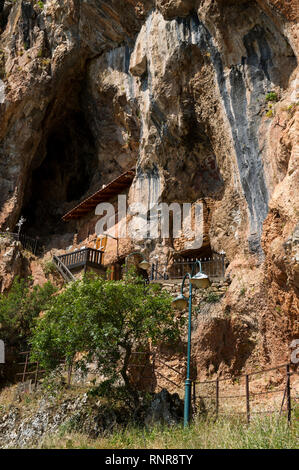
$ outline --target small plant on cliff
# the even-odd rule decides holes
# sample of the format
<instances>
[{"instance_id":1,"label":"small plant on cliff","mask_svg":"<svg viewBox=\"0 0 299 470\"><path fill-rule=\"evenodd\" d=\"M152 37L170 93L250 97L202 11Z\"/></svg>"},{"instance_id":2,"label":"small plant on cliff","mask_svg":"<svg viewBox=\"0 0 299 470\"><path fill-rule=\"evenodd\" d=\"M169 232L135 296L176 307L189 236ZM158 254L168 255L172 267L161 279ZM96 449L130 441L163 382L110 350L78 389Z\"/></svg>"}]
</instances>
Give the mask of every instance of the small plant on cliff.
<instances>
[{"instance_id":1,"label":"small plant on cliff","mask_svg":"<svg viewBox=\"0 0 299 470\"><path fill-rule=\"evenodd\" d=\"M266 100L267 102L272 101L276 102L277 100L278 102L278 96L276 92L270 92L266 94Z\"/></svg>"},{"instance_id":2,"label":"small plant on cliff","mask_svg":"<svg viewBox=\"0 0 299 470\"><path fill-rule=\"evenodd\" d=\"M66 359L67 363L84 369L88 363L92 361L96 362L99 372L111 383L115 383L121 375L127 390L134 399L138 402L138 396L131 382L128 371L132 352L135 348L147 349L149 340L154 344L159 341L175 341L179 339L180 329L185 320L175 317L171 308L171 296L154 285L145 285L142 279L129 274L123 281L106 281L97 277L87 277L81 281L74 282L64 291L55 297L54 303L42 318L38 318L32 339L33 357L39 360L42 366L50 371L56 368L62 360ZM74 362L80 352L82 360Z\"/></svg>"},{"instance_id":3,"label":"small plant on cliff","mask_svg":"<svg viewBox=\"0 0 299 470\"><path fill-rule=\"evenodd\" d=\"M48 275L53 273L57 270L56 269L55 265L52 260L49 260L45 261L43 268L45 275Z\"/></svg>"},{"instance_id":4,"label":"small plant on cliff","mask_svg":"<svg viewBox=\"0 0 299 470\"><path fill-rule=\"evenodd\" d=\"M210 292L205 299L206 302L211 303L215 303L220 301L221 297L221 295L216 293L217 292Z\"/></svg>"},{"instance_id":5,"label":"small plant on cliff","mask_svg":"<svg viewBox=\"0 0 299 470\"><path fill-rule=\"evenodd\" d=\"M246 292L246 288L244 287L243 286L240 290L240 294L241 296L245 296Z\"/></svg>"}]
</instances>

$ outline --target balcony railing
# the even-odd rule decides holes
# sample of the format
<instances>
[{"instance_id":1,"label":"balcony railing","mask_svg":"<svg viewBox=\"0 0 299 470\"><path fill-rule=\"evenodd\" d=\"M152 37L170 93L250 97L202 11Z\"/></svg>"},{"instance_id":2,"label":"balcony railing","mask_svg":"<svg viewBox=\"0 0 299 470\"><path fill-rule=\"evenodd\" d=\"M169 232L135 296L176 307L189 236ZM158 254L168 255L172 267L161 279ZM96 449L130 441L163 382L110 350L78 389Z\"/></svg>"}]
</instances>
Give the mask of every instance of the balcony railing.
<instances>
[{"instance_id":1,"label":"balcony railing","mask_svg":"<svg viewBox=\"0 0 299 470\"><path fill-rule=\"evenodd\" d=\"M65 266L69 269L74 269L87 266L96 267L103 266L103 251L98 250L90 248L86 248L84 249L65 254L58 257Z\"/></svg>"}]
</instances>

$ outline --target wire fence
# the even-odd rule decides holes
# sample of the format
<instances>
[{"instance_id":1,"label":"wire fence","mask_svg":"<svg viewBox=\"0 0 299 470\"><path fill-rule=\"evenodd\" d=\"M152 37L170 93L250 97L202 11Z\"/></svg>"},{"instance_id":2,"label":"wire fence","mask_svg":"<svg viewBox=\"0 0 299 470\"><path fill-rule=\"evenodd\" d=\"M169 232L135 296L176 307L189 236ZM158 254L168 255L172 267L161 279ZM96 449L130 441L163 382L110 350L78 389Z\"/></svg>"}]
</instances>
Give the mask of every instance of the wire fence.
<instances>
[{"instance_id":1,"label":"wire fence","mask_svg":"<svg viewBox=\"0 0 299 470\"><path fill-rule=\"evenodd\" d=\"M240 375L234 379L234 383L232 384L232 378L221 378L211 381L192 381L191 399L193 407L193 413L213 414L217 419L220 416L243 416L249 424L254 415L263 415L278 414L278 416L285 414L289 423L293 412L299 399L299 392L292 388L291 377L299 374L295 369L291 372L291 364L287 363L282 365L258 371ZM280 375L276 379L277 386L264 376L270 372L276 372ZM258 381L256 376L263 376L263 378Z\"/></svg>"},{"instance_id":2,"label":"wire fence","mask_svg":"<svg viewBox=\"0 0 299 470\"><path fill-rule=\"evenodd\" d=\"M289 423L299 400L299 390L294 387L293 378L298 375L298 371L294 364L286 363L281 365L253 372L242 374L235 377L223 377L208 381L192 381L191 394L192 412L193 416L199 415L211 415L217 418L221 416L235 416L244 417L248 424L255 415L271 415L276 413L278 417L285 415ZM186 371L184 366L180 368L169 364L160 351L133 351L128 366L128 373L132 384L138 391L148 391L152 393L165 388L172 392L176 392L183 398ZM22 367L22 371L17 373L17 380L24 385L24 391L35 391L38 384L45 376L45 371L40 367L39 363L30 361L30 351L21 353L23 360L18 364ZM74 366L69 366L66 362L61 361L61 371L66 377L66 384L73 387L91 384L95 380L103 380L96 367L91 366L86 373L82 374L79 380ZM275 372L277 374L274 378L268 375Z\"/></svg>"},{"instance_id":3,"label":"wire fence","mask_svg":"<svg viewBox=\"0 0 299 470\"><path fill-rule=\"evenodd\" d=\"M133 382L136 387L141 390L149 390L154 393L158 389L162 389L168 387L175 388L177 392L182 390L182 384L185 379L185 373L170 365L164 360L163 360L159 351L133 351L128 367Z\"/></svg>"}]
</instances>

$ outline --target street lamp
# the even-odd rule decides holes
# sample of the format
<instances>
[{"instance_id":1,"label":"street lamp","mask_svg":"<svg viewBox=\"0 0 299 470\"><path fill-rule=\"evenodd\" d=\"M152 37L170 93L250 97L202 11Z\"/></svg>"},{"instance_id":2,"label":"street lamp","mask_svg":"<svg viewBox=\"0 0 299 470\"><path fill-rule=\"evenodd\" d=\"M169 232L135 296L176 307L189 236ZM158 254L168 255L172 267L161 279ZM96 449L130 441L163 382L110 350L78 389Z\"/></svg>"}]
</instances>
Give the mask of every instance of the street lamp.
<instances>
[{"instance_id":1,"label":"street lamp","mask_svg":"<svg viewBox=\"0 0 299 470\"><path fill-rule=\"evenodd\" d=\"M149 268L150 264L146 259L142 253L138 252L132 252L134 253L130 253L126 258L126 268L127 266L127 262L130 257L136 255L140 255L143 259L138 265L140 268L146 271Z\"/></svg>"},{"instance_id":2,"label":"street lamp","mask_svg":"<svg viewBox=\"0 0 299 470\"><path fill-rule=\"evenodd\" d=\"M185 385L184 417L184 427L187 427L189 423L190 409L191 387L190 373L191 355L191 332L192 310L192 286L201 288L205 288L209 287L210 283L209 277L206 274L202 273L202 267L201 263L198 259L192 266L191 274L187 273L184 277L181 286L181 292L179 296L174 299L172 303L173 307L183 311L189 304L188 327L188 336L187 359L187 373ZM185 298L183 291L185 282L188 277L189 279L189 299ZM194 275L194 271L198 264L200 268L200 272Z\"/></svg>"}]
</instances>

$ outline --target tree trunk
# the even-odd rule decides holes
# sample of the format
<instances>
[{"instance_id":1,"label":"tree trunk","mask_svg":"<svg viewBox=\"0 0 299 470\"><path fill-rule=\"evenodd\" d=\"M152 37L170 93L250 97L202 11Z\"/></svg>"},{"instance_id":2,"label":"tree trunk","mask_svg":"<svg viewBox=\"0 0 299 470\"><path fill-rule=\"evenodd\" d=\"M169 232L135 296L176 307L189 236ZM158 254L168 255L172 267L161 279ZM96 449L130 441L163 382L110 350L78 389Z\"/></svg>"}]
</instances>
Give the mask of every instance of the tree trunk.
<instances>
[{"instance_id":1,"label":"tree trunk","mask_svg":"<svg viewBox=\"0 0 299 470\"><path fill-rule=\"evenodd\" d=\"M120 345L125 348L125 355L122 369L121 370L121 374L128 392L132 397L134 401L136 408L139 404L139 397L136 389L133 388L131 384L128 375L127 375L129 363L131 355L132 349L131 345L123 344Z\"/></svg>"}]
</instances>

